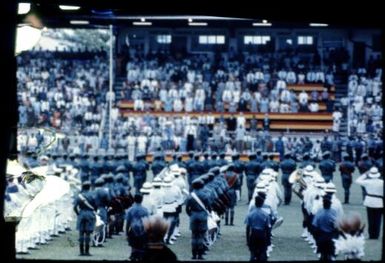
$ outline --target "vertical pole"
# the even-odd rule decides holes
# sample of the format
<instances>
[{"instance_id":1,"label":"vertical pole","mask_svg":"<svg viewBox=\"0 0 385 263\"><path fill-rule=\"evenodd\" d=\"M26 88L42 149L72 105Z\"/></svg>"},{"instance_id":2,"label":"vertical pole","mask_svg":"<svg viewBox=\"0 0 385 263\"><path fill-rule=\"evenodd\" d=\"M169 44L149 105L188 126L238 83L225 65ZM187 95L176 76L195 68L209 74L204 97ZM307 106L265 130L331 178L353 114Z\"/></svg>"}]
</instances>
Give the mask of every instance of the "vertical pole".
<instances>
[{"instance_id":1,"label":"vertical pole","mask_svg":"<svg viewBox=\"0 0 385 263\"><path fill-rule=\"evenodd\" d=\"M352 103L352 99L348 91L348 103L347 120L347 132L349 137L351 134L351 119L352 115L351 117Z\"/></svg>"},{"instance_id":2,"label":"vertical pole","mask_svg":"<svg viewBox=\"0 0 385 263\"><path fill-rule=\"evenodd\" d=\"M110 30L110 43L109 62L109 94L110 92L109 101L109 132L108 149L112 148L111 147L112 133L112 120L111 116L112 106L112 99L113 79L113 26L111 25L109 26Z\"/></svg>"}]
</instances>

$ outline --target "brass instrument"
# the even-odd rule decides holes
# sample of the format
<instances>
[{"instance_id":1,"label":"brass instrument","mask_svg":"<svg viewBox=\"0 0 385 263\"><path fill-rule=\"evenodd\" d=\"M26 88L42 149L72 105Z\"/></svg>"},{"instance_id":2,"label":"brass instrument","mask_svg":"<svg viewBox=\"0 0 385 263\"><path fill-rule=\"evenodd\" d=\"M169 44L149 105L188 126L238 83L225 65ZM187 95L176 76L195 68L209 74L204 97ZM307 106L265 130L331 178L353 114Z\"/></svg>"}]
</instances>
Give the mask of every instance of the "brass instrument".
<instances>
[{"instance_id":1,"label":"brass instrument","mask_svg":"<svg viewBox=\"0 0 385 263\"><path fill-rule=\"evenodd\" d=\"M301 199L303 199L303 196L302 191L307 188L307 185L304 179L303 178L303 169L297 169L291 173L288 179L289 183L292 184L292 191Z\"/></svg>"}]
</instances>

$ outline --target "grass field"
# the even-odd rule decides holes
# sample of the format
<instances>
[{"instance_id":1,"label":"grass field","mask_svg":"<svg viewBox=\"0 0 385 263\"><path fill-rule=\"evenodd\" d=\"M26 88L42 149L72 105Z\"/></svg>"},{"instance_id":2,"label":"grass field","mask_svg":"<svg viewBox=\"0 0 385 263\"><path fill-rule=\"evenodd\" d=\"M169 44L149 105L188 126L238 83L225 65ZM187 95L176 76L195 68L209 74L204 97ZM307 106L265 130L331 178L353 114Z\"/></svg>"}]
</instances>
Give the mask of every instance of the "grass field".
<instances>
[{"instance_id":1,"label":"grass field","mask_svg":"<svg viewBox=\"0 0 385 263\"><path fill-rule=\"evenodd\" d=\"M293 194L293 199L290 206L283 206L279 207L279 214L284 217L284 222L281 226L273 231L274 235L273 244L276 246L270 255L269 261L310 261L318 259L308 244L300 236L302 232L302 214L300 208L300 201L298 197ZM34 259L69 260L126 260L131 253L124 236L115 236L106 243L104 248L91 248L92 257L83 258L78 256L77 235L77 231L73 230L56 238L48 244L40 247L38 250L31 250L31 254L27 255L18 255L17 258ZM242 197L236 208L235 217L235 226L222 226L222 237L213 246L206 256L207 261L249 261L249 252L246 245L245 234L245 227L243 223L247 210L247 190L244 182ZM191 248L190 239L191 233L188 228L189 220L184 210L181 217L181 231L182 235L175 244L169 247L176 253L179 260L186 261L191 260ZM366 210L362 205L362 197L361 188L354 183L351 188L351 196L349 205L344 205L344 212L355 211L360 213L365 223L367 222ZM381 237L377 240L366 240L364 261L381 260L383 243L383 226L381 229ZM339 199L343 201L343 191L339 173L335 173L334 179L337 189L337 195ZM354 179L358 177L358 174L354 174ZM343 260L340 256L336 260ZM367 237L367 228L365 233Z\"/></svg>"}]
</instances>

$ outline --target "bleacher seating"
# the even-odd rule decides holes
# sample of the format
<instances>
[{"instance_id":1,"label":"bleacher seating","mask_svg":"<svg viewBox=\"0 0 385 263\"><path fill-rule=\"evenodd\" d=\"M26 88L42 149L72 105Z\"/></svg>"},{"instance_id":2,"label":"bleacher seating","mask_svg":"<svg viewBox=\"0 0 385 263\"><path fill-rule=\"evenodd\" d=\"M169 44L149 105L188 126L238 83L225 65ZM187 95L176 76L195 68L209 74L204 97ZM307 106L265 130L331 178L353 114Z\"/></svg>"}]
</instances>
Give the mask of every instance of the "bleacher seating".
<instances>
[{"instance_id":1,"label":"bleacher seating","mask_svg":"<svg viewBox=\"0 0 385 263\"><path fill-rule=\"evenodd\" d=\"M332 129L333 118L331 113L269 113L270 125L271 130L306 130L323 131ZM208 116L213 116L217 120L223 115L225 119L239 116L240 113L228 113L206 112L173 112L155 111L150 113L155 117L164 116L180 117L187 116L198 118L203 115ZM262 122L265 115L262 113L243 113L243 115L246 119L246 129L248 126L250 121L254 115L258 122L258 128L262 128ZM125 117L136 116L143 116L147 112L126 110L121 110L121 114Z\"/></svg>"}]
</instances>

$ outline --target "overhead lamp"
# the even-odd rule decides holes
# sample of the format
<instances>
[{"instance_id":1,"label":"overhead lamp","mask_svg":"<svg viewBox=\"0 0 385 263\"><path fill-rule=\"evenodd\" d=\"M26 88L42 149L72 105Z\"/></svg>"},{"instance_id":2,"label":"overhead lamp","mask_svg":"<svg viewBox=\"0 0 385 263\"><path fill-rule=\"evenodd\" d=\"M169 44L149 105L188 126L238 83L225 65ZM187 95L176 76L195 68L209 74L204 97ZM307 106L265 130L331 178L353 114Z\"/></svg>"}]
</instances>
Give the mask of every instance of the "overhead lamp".
<instances>
[{"instance_id":1,"label":"overhead lamp","mask_svg":"<svg viewBox=\"0 0 385 263\"><path fill-rule=\"evenodd\" d=\"M145 18L141 18L141 22L145 22Z\"/></svg>"},{"instance_id":2,"label":"overhead lamp","mask_svg":"<svg viewBox=\"0 0 385 263\"><path fill-rule=\"evenodd\" d=\"M152 22L137 21L135 21L134 20L133 25L142 26L151 26L152 24Z\"/></svg>"},{"instance_id":3,"label":"overhead lamp","mask_svg":"<svg viewBox=\"0 0 385 263\"><path fill-rule=\"evenodd\" d=\"M189 26L206 26L209 24L206 22L189 22Z\"/></svg>"},{"instance_id":4,"label":"overhead lamp","mask_svg":"<svg viewBox=\"0 0 385 263\"><path fill-rule=\"evenodd\" d=\"M71 19L70 24L75 25L88 25L89 23L89 21L87 20L72 20Z\"/></svg>"},{"instance_id":5,"label":"overhead lamp","mask_svg":"<svg viewBox=\"0 0 385 263\"><path fill-rule=\"evenodd\" d=\"M59 8L62 10L68 11L79 10L80 8L80 6L63 5L59 5Z\"/></svg>"},{"instance_id":6,"label":"overhead lamp","mask_svg":"<svg viewBox=\"0 0 385 263\"><path fill-rule=\"evenodd\" d=\"M266 20L261 20L263 21L261 22L265 24L269 22Z\"/></svg>"},{"instance_id":7,"label":"overhead lamp","mask_svg":"<svg viewBox=\"0 0 385 263\"><path fill-rule=\"evenodd\" d=\"M192 18L188 18L188 22L190 23L194 21L193 20Z\"/></svg>"},{"instance_id":8,"label":"overhead lamp","mask_svg":"<svg viewBox=\"0 0 385 263\"><path fill-rule=\"evenodd\" d=\"M272 23L268 23L267 20L264 24L264 22L260 23L254 23L251 25L256 26L263 26L268 27L272 26Z\"/></svg>"},{"instance_id":9,"label":"overhead lamp","mask_svg":"<svg viewBox=\"0 0 385 263\"><path fill-rule=\"evenodd\" d=\"M29 3L19 3L18 6L18 14L21 15L26 14L30 11L31 7L31 4Z\"/></svg>"},{"instance_id":10,"label":"overhead lamp","mask_svg":"<svg viewBox=\"0 0 385 263\"><path fill-rule=\"evenodd\" d=\"M327 27L328 25L329 24L321 23L310 23L309 26L312 27Z\"/></svg>"}]
</instances>

